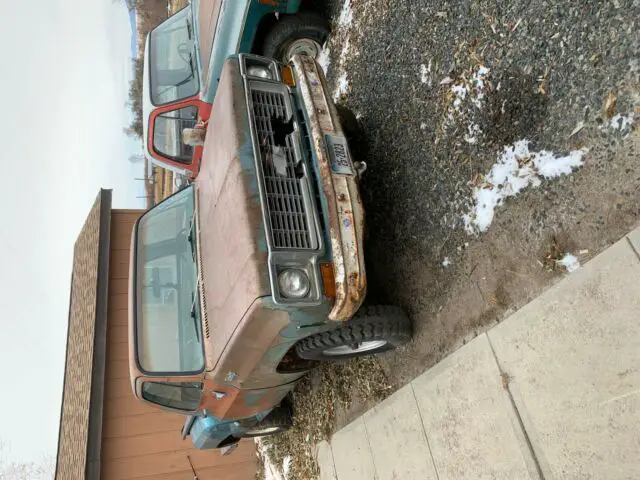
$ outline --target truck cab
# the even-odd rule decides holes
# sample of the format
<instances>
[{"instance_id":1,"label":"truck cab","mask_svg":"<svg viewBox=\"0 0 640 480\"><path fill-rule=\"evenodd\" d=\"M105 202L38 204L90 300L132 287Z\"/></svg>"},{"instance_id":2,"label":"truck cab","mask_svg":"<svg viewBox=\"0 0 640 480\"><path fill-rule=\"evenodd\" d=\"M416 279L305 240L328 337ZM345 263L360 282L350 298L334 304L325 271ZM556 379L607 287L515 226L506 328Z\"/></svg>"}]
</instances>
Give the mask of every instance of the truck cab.
<instances>
[{"instance_id":1,"label":"truck cab","mask_svg":"<svg viewBox=\"0 0 640 480\"><path fill-rule=\"evenodd\" d=\"M309 55L294 55L287 65L270 58L242 54L230 56L224 63L204 142L202 168L192 184L150 209L137 222L132 233L129 324L129 359L132 391L140 402L187 416L183 432L198 448L229 448L242 438L277 433L291 424L291 415L284 402L299 378L319 364L388 351L411 340L410 318L398 307L365 304L367 285L364 257L364 212L358 183L364 163L354 160L320 66Z\"/></svg>"},{"instance_id":2,"label":"truck cab","mask_svg":"<svg viewBox=\"0 0 640 480\"><path fill-rule=\"evenodd\" d=\"M202 157L202 145L185 142L182 137L185 130L203 126L208 122L225 60L232 54L253 52L284 59L296 53L302 53L314 57L318 56L329 31L327 22L316 14L299 11L301 0L193 0L189 5L166 20L148 34L145 45L143 83L143 140L146 156L154 163L178 174L193 178L198 174Z\"/></svg>"}]
</instances>

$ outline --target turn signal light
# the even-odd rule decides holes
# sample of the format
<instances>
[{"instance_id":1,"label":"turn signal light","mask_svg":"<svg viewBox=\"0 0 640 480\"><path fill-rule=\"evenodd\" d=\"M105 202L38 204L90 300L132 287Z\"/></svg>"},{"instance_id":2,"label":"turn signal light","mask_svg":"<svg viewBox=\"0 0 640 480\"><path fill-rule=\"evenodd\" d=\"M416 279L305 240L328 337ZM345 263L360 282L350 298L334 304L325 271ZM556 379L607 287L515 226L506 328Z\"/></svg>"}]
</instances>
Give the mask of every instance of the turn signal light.
<instances>
[{"instance_id":1,"label":"turn signal light","mask_svg":"<svg viewBox=\"0 0 640 480\"><path fill-rule=\"evenodd\" d=\"M329 263L321 263L320 268L323 284L323 289L324 295L328 298L335 298L336 294L335 281L333 264Z\"/></svg>"},{"instance_id":2,"label":"turn signal light","mask_svg":"<svg viewBox=\"0 0 640 480\"><path fill-rule=\"evenodd\" d=\"M283 65L281 69L281 76L283 83L291 87L295 87L296 83L294 77L292 69L289 65Z\"/></svg>"}]
</instances>

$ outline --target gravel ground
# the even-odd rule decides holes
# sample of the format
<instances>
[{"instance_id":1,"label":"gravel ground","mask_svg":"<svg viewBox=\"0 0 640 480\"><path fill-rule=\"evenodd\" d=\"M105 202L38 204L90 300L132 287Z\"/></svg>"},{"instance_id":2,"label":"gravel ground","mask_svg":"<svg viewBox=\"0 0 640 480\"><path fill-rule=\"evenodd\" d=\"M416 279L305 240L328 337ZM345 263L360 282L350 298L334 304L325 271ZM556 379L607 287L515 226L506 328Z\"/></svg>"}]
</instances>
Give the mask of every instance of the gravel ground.
<instances>
[{"instance_id":1,"label":"gravel ground","mask_svg":"<svg viewBox=\"0 0 640 480\"><path fill-rule=\"evenodd\" d=\"M352 141L353 155L369 164L361 185L367 212L366 249L370 302L401 305L412 315L416 336L408 346L372 359L370 366L348 367L338 373L331 367L315 372L296 389L296 402L302 407L291 435L271 439L276 463L291 454L294 458L290 478L312 478L316 468L308 455L316 440L345 425L394 389L410 381L448 354L532 299L568 273L556 261L570 252L583 263L626 234L640 219L640 131L633 126L611 127L612 120L640 120L640 0L582 1L515 0L511 1L333 0L310 3L332 19L333 33L326 47L327 76L339 102L356 114L362 131ZM505 147L526 138L532 151L549 150L558 155L585 148L584 165L572 173L527 189L498 207L488 231L471 235L464 229L463 216L474 207L473 188L486 185L486 177ZM313 438L307 439L307 424L316 424ZM322 388L339 377L340 387Z\"/></svg>"},{"instance_id":2,"label":"gravel ground","mask_svg":"<svg viewBox=\"0 0 640 480\"><path fill-rule=\"evenodd\" d=\"M574 253L582 263L608 246L636 225L640 216L640 142L637 128L609 129L612 115L640 115L640 0L586 1L549 1L535 0L499 1L351 0L351 12L344 10L344 0L330 0L325 7L335 31L327 46L329 55L328 78L341 102L358 116L363 134L354 145L354 155L369 162L362 185L367 214L367 263L371 301L403 305L414 319L415 339L408 347L379 357L391 382L399 387L513 310L522 306L566 273L554 267L554 260L565 252ZM473 206L472 188L486 175L504 147L522 139L530 140L532 150L551 150L559 155L575 149L588 148L583 167L574 173L526 190L499 207L489 231L471 236L463 229L462 216ZM472 82L470 92L457 108L451 86ZM339 416L338 427L352 419L368 405L359 405ZM482 69L489 69L481 88L475 88L472 78Z\"/></svg>"}]
</instances>

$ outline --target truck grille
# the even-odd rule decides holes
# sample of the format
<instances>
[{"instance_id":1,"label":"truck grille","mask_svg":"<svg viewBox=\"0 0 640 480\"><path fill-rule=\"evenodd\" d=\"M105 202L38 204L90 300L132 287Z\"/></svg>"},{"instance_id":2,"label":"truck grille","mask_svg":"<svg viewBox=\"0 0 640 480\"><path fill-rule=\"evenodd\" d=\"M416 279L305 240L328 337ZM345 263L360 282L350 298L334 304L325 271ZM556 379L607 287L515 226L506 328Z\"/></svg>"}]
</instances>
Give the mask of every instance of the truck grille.
<instances>
[{"instance_id":1,"label":"truck grille","mask_svg":"<svg viewBox=\"0 0 640 480\"><path fill-rule=\"evenodd\" d=\"M275 249L311 249L316 248L309 226L309 222L302 191L301 178L304 178L294 152L291 135L286 136L286 146L282 145L280 151L286 158L286 172L283 164L279 172L273 162L273 153L275 145L272 118L286 119L285 94L255 90L251 93L256 132L259 146L263 177L263 182L270 225L272 244Z\"/></svg>"}]
</instances>

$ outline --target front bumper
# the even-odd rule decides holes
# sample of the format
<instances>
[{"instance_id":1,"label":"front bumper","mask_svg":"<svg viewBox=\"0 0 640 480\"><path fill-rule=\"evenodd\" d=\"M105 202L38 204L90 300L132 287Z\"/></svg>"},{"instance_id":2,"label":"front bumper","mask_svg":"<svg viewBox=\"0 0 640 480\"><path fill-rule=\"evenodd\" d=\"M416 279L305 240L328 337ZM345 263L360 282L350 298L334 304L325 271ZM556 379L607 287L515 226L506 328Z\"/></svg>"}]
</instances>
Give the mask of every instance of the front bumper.
<instances>
[{"instance_id":1,"label":"front bumper","mask_svg":"<svg viewBox=\"0 0 640 480\"><path fill-rule=\"evenodd\" d=\"M353 174L336 174L331 167L326 135L344 136L335 106L328 94L328 90L323 72L314 59L306 56L297 55L292 60L296 82L308 120L309 134L318 164L321 184L328 208L328 217L329 237L331 245L336 296L334 305L328 317L333 321L345 321L352 317L360 307L366 295L366 277L363 244L364 211L358 185L358 179L352 164Z\"/></svg>"}]
</instances>

